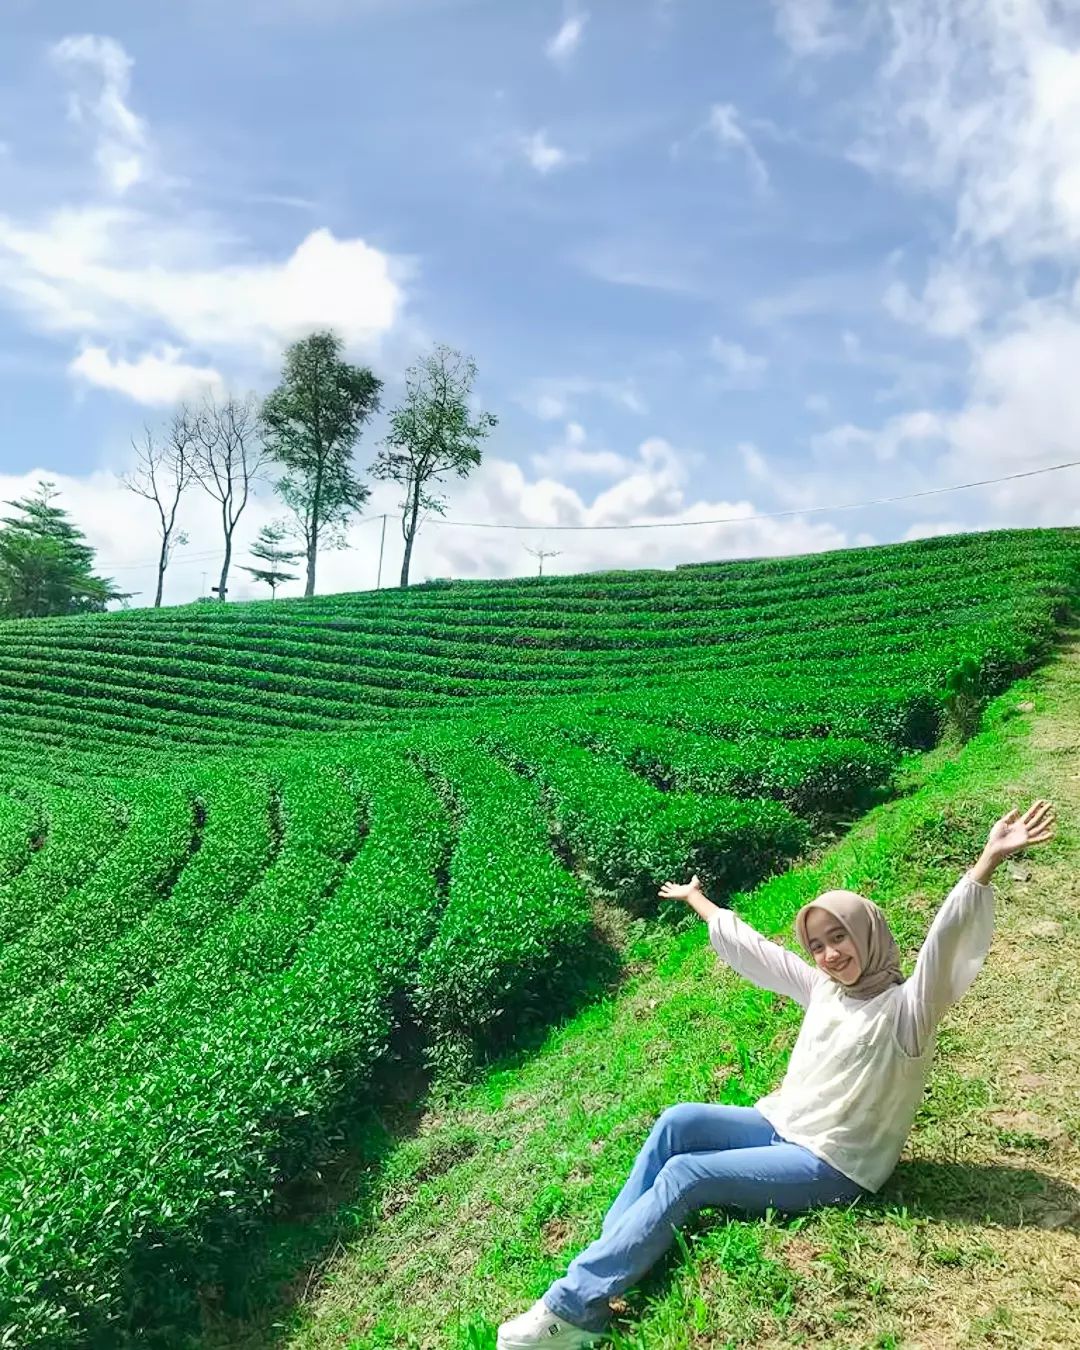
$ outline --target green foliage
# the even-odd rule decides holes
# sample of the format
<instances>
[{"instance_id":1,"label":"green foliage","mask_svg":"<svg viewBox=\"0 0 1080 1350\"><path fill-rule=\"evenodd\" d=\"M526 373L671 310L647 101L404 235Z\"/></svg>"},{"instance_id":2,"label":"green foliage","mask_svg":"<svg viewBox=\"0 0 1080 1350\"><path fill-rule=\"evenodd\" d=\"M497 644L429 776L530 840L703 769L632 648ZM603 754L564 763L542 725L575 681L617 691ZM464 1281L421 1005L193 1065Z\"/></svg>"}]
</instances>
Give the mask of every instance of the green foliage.
<instances>
[{"instance_id":1,"label":"green foliage","mask_svg":"<svg viewBox=\"0 0 1080 1350\"><path fill-rule=\"evenodd\" d=\"M356 479L351 467L352 451L364 423L378 407L381 382L368 368L352 366L342 359L343 341L331 332L316 332L290 346L285 355L282 381L263 403L261 416L270 455L287 470L277 488L293 517L307 553L307 596L313 595L316 555L320 545L340 546L349 517L363 506L370 491Z\"/></svg>"},{"instance_id":2,"label":"green foliage","mask_svg":"<svg viewBox=\"0 0 1080 1350\"><path fill-rule=\"evenodd\" d=\"M618 764L570 744L556 726L518 721L501 723L487 733L487 738L517 769L534 776L544 788L554 830L573 854L586 863L593 878L635 906L654 902L659 879L697 870L706 885L721 893L744 886L766 874L779 861L794 856L806 842L805 825L776 802L702 798L690 793L662 793Z\"/></svg>"},{"instance_id":3,"label":"green foliage","mask_svg":"<svg viewBox=\"0 0 1080 1350\"><path fill-rule=\"evenodd\" d=\"M372 469L373 477L400 483L406 494L402 507L402 530L405 547L400 583L403 588L408 584L411 555L421 510L445 511L445 502L432 489L450 471L464 479L481 460L480 444L498 424L494 414L472 411L471 394L477 371L475 361L441 344L406 372L406 395L401 405L389 413L389 429Z\"/></svg>"},{"instance_id":4,"label":"green foliage","mask_svg":"<svg viewBox=\"0 0 1080 1350\"><path fill-rule=\"evenodd\" d=\"M52 906L91 875L98 864L121 839L128 823L128 811L124 802L104 788L87 785L77 791L43 784L36 793L40 815L40 843L27 864L0 888L0 951L45 917Z\"/></svg>"},{"instance_id":5,"label":"green foliage","mask_svg":"<svg viewBox=\"0 0 1080 1350\"><path fill-rule=\"evenodd\" d=\"M23 514L3 519L0 534L0 615L25 619L104 610L109 601L125 597L110 581L93 574L94 555L81 531L69 520L67 512L52 503L57 493L51 483L41 481L35 495L7 503Z\"/></svg>"},{"instance_id":6,"label":"green foliage","mask_svg":"<svg viewBox=\"0 0 1080 1350\"><path fill-rule=\"evenodd\" d=\"M9 795L0 795L0 896L4 886L14 879L30 862L35 851L40 848L44 833L44 823L40 798L36 793L28 801Z\"/></svg>"},{"instance_id":7,"label":"green foliage","mask_svg":"<svg viewBox=\"0 0 1080 1350\"><path fill-rule=\"evenodd\" d=\"M1074 574L1076 553L1069 534L1035 531L1015 537L972 536L978 543L930 551L921 570L905 564L902 590L891 578L888 555L879 567L838 563L839 579L792 559L785 586L774 579L716 582L706 573L630 574L607 581L587 577L525 583L457 583L441 592L376 593L230 605L201 605L54 621L48 625L0 624L0 717L23 740L91 748L248 744L298 730L387 725L468 709L586 698L603 713L628 713L736 740L753 731L775 736L853 736L892 745L928 746L939 734L947 674L967 652L980 651L990 694L1041 653ZM998 574L1014 577L1003 608Z\"/></svg>"},{"instance_id":8,"label":"green foliage","mask_svg":"<svg viewBox=\"0 0 1080 1350\"><path fill-rule=\"evenodd\" d=\"M791 739L749 736L736 740L719 740L670 727L599 715L568 730L571 738L587 746L614 755L662 789L744 797L761 795L774 798L803 816L840 808L856 808L869 802L876 791L887 784L897 759L895 750L852 738L822 737Z\"/></svg>"},{"instance_id":9,"label":"green foliage","mask_svg":"<svg viewBox=\"0 0 1080 1350\"><path fill-rule=\"evenodd\" d=\"M198 845L164 895L144 917L121 930L113 941L90 943L66 969L57 970L56 982L32 995L24 989L0 1013L0 1096L58 1061L70 1047L124 1010L140 992L163 980L171 965L202 940L205 929L242 900L267 863L269 844L266 786L254 775L226 775L207 771L191 784L197 821L204 822L194 842ZM153 832L163 830L163 840L184 820L183 810L168 818L174 802L158 789L148 804L148 813L126 834L125 848L148 861L157 860L163 851ZM107 908L118 888L116 875L106 876L103 869L95 876L95 891Z\"/></svg>"},{"instance_id":10,"label":"green foliage","mask_svg":"<svg viewBox=\"0 0 1080 1350\"><path fill-rule=\"evenodd\" d=\"M255 579L270 586L272 598L276 598L276 586L296 579L295 574L284 570L285 566L294 562L303 555L285 548L287 529L283 523L275 522L263 527L256 542L251 546L251 555L268 565L262 568L245 566L241 569L249 572Z\"/></svg>"},{"instance_id":11,"label":"green foliage","mask_svg":"<svg viewBox=\"0 0 1080 1350\"><path fill-rule=\"evenodd\" d=\"M457 826L457 844L450 860L447 896L434 940L421 955L415 997L419 1021L430 1030L444 1072L452 1059L460 1071L468 1062L475 1042L496 1039L500 1021L535 1020L583 966L590 948L591 916L581 883L565 871L552 856L546 823L536 788L481 751L442 736L425 740L416 752L450 802Z\"/></svg>"},{"instance_id":12,"label":"green foliage","mask_svg":"<svg viewBox=\"0 0 1080 1350\"><path fill-rule=\"evenodd\" d=\"M195 827L191 802L180 783L139 783L127 804L132 819L122 839L86 881L40 915L20 940L8 942L0 952L0 986L10 993L0 1018L5 1027L18 1027L36 993L58 979L86 953L100 953L154 904L192 852ZM7 1076L12 1049L6 1042L0 1052L0 1099L11 1086Z\"/></svg>"},{"instance_id":13,"label":"green foliage","mask_svg":"<svg viewBox=\"0 0 1080 1350\"><path fill-rule=\"evenodd\" d=\"M944 702L952 726L961 741L966 741L977 730L983 709L987 700L984 693L985 673L979 659L969 654L962 657L956 667L949 672L946 678L946 694Z\"/></svg>"}]
</instances>

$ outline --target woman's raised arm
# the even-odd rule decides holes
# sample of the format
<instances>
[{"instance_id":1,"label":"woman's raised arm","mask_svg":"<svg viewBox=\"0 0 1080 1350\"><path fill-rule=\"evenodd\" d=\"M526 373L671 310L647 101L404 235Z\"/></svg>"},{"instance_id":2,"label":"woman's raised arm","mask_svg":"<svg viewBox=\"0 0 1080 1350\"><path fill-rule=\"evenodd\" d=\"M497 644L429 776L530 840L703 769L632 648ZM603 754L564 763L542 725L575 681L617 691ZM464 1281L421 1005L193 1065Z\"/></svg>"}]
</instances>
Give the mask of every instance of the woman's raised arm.
<instances>
[{"instance_id":1,"label":"woman's raised arm","mask_svg":"<svg viewBox=\"0 0 1080 1350\"><path fill-rule=\"evenodd\" d=\"M967 991L980 970L990 946L993 929L995 891L990 880L998 864L1021 849L1048 841L1054 832L1053 807L1047 802L1037 799L1022 816L1015 808L993 825L980 858L957 882L934 918L910 979L904 984L896 1036L908 1054L922 1054L943 1013Z\"/></svg>"},{"instance_id":2,"label":"woman's raised arm","mask_svg":"<svg viewBox=\"0 0 1080 1350\"><path fill-rule=\"evenodd\" d=\"M711 945L720 957L738 973L759 987L791 997L803 1007L807 1006L815 986L827 977L792 952L767 939L730 910L719 907L704 896L698 878L695 874L690 883L684 886L666 881L659 891L661 898L684 900L706 921Z\"/></svg>"}]
</instances>

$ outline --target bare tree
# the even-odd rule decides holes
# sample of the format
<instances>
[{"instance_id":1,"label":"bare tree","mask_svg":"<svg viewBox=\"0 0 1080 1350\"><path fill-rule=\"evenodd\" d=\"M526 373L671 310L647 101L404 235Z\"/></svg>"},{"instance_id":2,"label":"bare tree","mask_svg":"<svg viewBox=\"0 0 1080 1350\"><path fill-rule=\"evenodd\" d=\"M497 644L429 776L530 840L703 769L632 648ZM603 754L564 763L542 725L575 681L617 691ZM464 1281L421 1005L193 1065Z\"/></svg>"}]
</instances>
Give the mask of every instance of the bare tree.
<instances>
[{"instance_id":1,"label":"bare tree","mask_svg":"<svg viewBox=\"0 0 1080 1350\"><path fill-rule=\"evenodd\" d=\"M260 477L270 458L261 436L258 405L252 394L241 400L230 396L219 402L212 394L208 394L194 416L194 438L192 456L192 473L202 486L220 505L224 542L224 555L218 586L213 588L221 601L225 601L232 554L232 541L236 525L249 499L252 484Z\"/></svg>"},{"instance_id":2,"label":"bare tree","mask_svg":"<svg viewBox=\"0 0 1080 1350\"><path fill-rule=\"evenodd\" d=\"M155 504L159 515L160 545L154 606L161 607L164 577L173 548L187 543L187 535L175 529L178 505L193 476L192 452L194 437L194 420L186 408L180 407L174 413L164 432L156 435L145 425L142 442L131 441L136 457L136 466L132 472L121 475L121 480L129 490Z\"/></svg>"}]
</instances>

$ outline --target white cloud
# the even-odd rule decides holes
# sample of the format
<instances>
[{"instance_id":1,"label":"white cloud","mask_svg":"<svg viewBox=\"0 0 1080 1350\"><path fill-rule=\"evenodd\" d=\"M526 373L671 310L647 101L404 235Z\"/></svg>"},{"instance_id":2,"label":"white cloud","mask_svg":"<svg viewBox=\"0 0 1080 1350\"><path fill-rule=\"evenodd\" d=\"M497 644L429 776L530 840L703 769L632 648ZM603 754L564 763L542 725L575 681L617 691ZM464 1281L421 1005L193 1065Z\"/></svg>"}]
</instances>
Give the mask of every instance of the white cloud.
<instances>
[{"instance_id":1,"label":"white cloud","mask_svg":"<svg viewBox=\"0 0 1080 1350\"><path fill-rule=\"evenodd\" d=\"M625 237L614 236L577 246L570 254L571 261L589 275L613 285L637 287L680 295L700 296L708 293L709 283L704 267L695 266L695 259L687 257L685 251L672 249L670 241L631 236Z\"/></svg>"},{"instance_id":2,"label":"white cloud","mask_svg":"<svg viewBox=\"0 0 1080 1350\"><path fill-rule=\"evenodd\" d=\"M531 402L531 409L541 420L556 420L564 416L568 409L568 403L563 399L556 395L548 393L540 393Z\"/></svg>"},{"instance_id":3,"label":"white cloud","mask_svg":"<svg viewBox=\"0 0 1080 1350\"><path fill-rule=\"evenodd\" d=\"M851 45L851 33L844 30L835 0L774 0L776 29L779 36L796 56L802 57L831 55Z\"/></svg>"},{"instance_id":4,"label":"white cloud","mask_svg":"<svg viewBox=\"0 0 1080 1350\"><path fill-rule=\"evenodd\" d=\"M884 0L875 9L884 56L879 70L869 67L866 98L852 104L860 135L851 157L875 174L895 179L914 192L936 196L954 213L954 229L928 267L922 291L896 281L884 294L885 307L893 316L937 336L964 338L970 347L966 394L946 410L917 406L877 427L837 426L810 442L818 459L851 470L853 488L865 468L888 460L895 489L923 490L1023 473L1074 458L1080 439L1080 269L1080 31L1066 6L1040 0ZM916 530L955 528L958 507L979 513L982 527L1077 524L1076 469L924 498L917 507L942 520L912 526ZM853 335L843 335L849 359L861 365L873 361Z\"/></svg>"},{"instance_id":5,"label":"white cloud","mask_svg":"<svg viewBox=\"0 0 1080 1350\"><path fill-rule=\"evenodd\" d=\"M520 150L527 161L536 172L545 175L568 166L580 160L582 156L574 155L550 142L545 129L541 129L529 135L521 137L519 143Z\"/></svg>"},{"instance_id":6,"label":"white cloud","mask_svg":"<svg viewBox=\"0 0 1080 1350\"><path fill-rule=\"evenodd\" d=\"M830 410L830 404L829 399L824 395L817 392L806 397L804 404L807 410L819 415L827 415Z\"/></svg>"},{"instance_id":7,"label":"white cloud","mask_svg":"<svg viewBox=\"0 0 1080 1350\"><path fill-rule=\"evenodd\" d=\"M722 371L721 382L724 388L750 388L758 385L767 366L767 359L751 353L738 343L730 342L714 336L710 344L710 355Z\"/></svg>"},{"instance_id":8,"label":"white cloud","mask_svg":"<svg viewBox=\"0 0 1080 1350\"><path fill-rule=\"evenodd\" d=\"M753 182L759 191L765 191L769 185L769 176L765 165L746 132L740 124L738 110L731 104L716 104L711 109L707 127L723 150L731 149L745 156Z\"/></svg>"},{"instance_id":9,"label":"white cloud","mask_svg":"<svg viewBox=\"0 0 1080 1350\"><path fill-rule=\"evenodd\" d=\"M216 369L184 363L180 348L164 345L159 353L147 352L134 361L113 357L106 348L92 345L84 348L68 367L69 373L94 386L122 393L142 404L163 406L172 404L204 388L222 388L222 377Z\"/></svg>"},{"instance_id":10,"label":"white cloud","mask_svg":"<svg viewBox=\"0 0 1080 1350\"><path fill-rule=\"evenodd\" d=\"M217 351L230 351L263 360L275 358L283 344L317 326L335 327L349 344L371 344L391 328L400 314L404 296L394 274L403 275L402 265L360 239L338 239L326 228L313 231L282 261L232 261L220 255L214 241L195 229L172 228L150 213L126 209L88 207L59 211L38 225L24 226L0 216L0 289L42 330L96 337L144 338L150 334Z\"/></svg>"},{"instance_id":11,"label":"white cloud","mask_svg":"<svg viewBox=\"0 0 1080 1350\"><path fill-rule=\"evenodd\" d=\"M973 338L987 310L985 294L989 284L953 265L938 264L931 271L920 297L915 296L905 282L897 280L889 284L883 297L884 308L897 320L922 327L934 335L946 338Z\"/></svg>"},{"instance_id":12,"label":"white cloud","mask_svg":"<svg viewBox=\"0 0 1080 1350\"><path fill-rule=\"evenodd\" d=\"M737 448L748 476L764 490L784 509L805 509L819 505L827 505L834 499L826 494L825 499L820 496L821 489L814 487L810 480L815 475L795 474L789 464L779 469L775 468L753 442L740 442Z\"/></svg>"},{"instance_id":13,"label":"white cloud","mask_svg":"<svg viewBox=\"0 0 1080 1350\"><path fill-rule=\"evenodd\" d=\"M570 421L566 427L561 441L544 452L532 455L530 461L535 471L548 476L560 475L565 476L619 477L632 469L632 461L610 450L587 448L588 438L582 424Z\"/></svg>"},{"instance_id":14,"label":"white cloud","mask_svg":"<svg viewBox=\"0 0 1080 1350\"><path fill-rule=\"evenodd\" d=\"M836 426L811 438L811 446L819 458L843 461L852 455L863 457L868 451L881 463L893 461L902 449L911 450L928 446L942 448L947 436L947 421L939 414L925 410L916 410L893 417L881 428L872 431L849 423Z\"/></svg>"},{"instance_id":15,"label":"white cloud","mask_svg":"<svg viewBox=\"0 0 1080 1350\"><path fill-rule=\"evenodd\" d=\"M972 526L953 520L944 521L919 521L909 527L901 537L901 541L911 541L960 533L971 532Z\"/></svg>"},{"instance_id":16,"label":"white cloud","mask_svg":"<svg viewBox=\"0 0 1080 1350\"><path fill-rule=\"evenodd\" d=\"M788 320L824 316L835 322L841 316L860 316L866 313L868 285L873 284L873 273L869 282L866 268L861 267L806 276L775 292L756 297L747 306L746 313L753 322L768 326L782 323Z\"/></svg>"},{"instance_id":17,"label":"white cloud","mask_svg":"<svg viewBox=\"0 0 1080 1350\"><path fill-rule=\"evenodd\" d=\"M816 457L839 473L847 466L860 471L867 463L891 461L896 469L916 465L920 472L912 490L937 488L1018 474L1074 460L1080 439L1080 385L1075 376L1080 363L1080 314L1059 303L1033 303L1005 334L975 349L968 402L955 413L916 409L873 429L844 424L810 441ZM1067 525L1080 523L1080 502L1075 489L1080 470L1070 469L1050 475L1034 475L928 499L942 510L956 511L956 503L977 502L986 528L1016 525Z\"/></svg>"},{"instance_id":18,"label":"white cloud","mask_svg":"<svg viewBox=\"0 0 1080 1350\"><path fill-rule=\"evenodd\" d=\"M982 478L1075 459L1080 439L1080 383L1076 376L1080 361L1080 312L1055 303L1033 304L1009 331L979 350L973 367L971 392L967 405L948 420L952 471ZM1075 490L1077 470L1069 470L1059 476L1021 480L994 490L1000 498L1018 494L1041 502L1040 518L1057 517L1070 502L1079 503ZM1080 519L1079 505L1073 507L1072 520Z\"/></svg>"},{"instance_id":19,"label":"white cloud","mask_svg":"<svg viewBox=\"0 0 1080 1350\"><path fill-rule=\"evenodd\" d=\"M581 376L547 377L534 380L528 389L519 394L516 401L527 410L542 420L551 421L564 419L577 401L599 398L617 407L638 415L645 414L647 408L633 381L629 379L619 381L598 379Z\"/></svg>"},{"instance_id":20,"label":"white cloud","mask_svg":"<svg viewBox=\"0 0 1080 1350\"><path fill-rule=\"evenodd\" d=\"M747 472L751 477L760 481L767 480L770 472L764 456L753 443L745 442L739 444L737 448L742 458Z\"/></svg>"},{"instance_id":21,"label":"white cloud","mask_svg":"<svg viewBox=\"0 0 1080 1350\"><path fill-rule=\"evenodd\" d=\"M412 261L387 254L357 237L339 238L326 228L310 229L290 251L276 257L257 251L213 215L187 207L174 192L162 194L162 177L148 173L149 132L127 103L133 62L112 38L85 35L65 38L51 50L53 61L72 83L69 114L92 131L106 191L35 216L0 213L0 303L19 311L31 329L78 339L69 370L73 376L153 403L229 367L250 379L257 368L278 362L283 345L318 327L336 328L350 347L371 354L400 324ZM116 197L138 182L142 189L137 205L118 203ZM133 359L112 354L118 343L142 353ZM187 351L196 349L204 361L190 363Z\"/></svg>"},{"instance_id":22,"label":"white cloud","mask_svg":"<svg viewBox=\"0 0 1080 1350\"><path fill-rule=\"evenodd\" d=\"M995 245L1014 263L1053 255L1080 242L1080 47L1066 9L1050 0L953 0L945 7L936 0L890 0L884 6L888 55L875 83L877 99L871 114L863 114L864 133L852 156L874 172L898 177L920 190L943 194L955 205L958 239L974 246Z\"/></svg>"},{"instance_id":23,"label":"white cloud","mask_svg":"<svg viewBox=\"0 0 1080 1350\"><path fill-rule=\"evenodd\" d=\"M85 34L65 37L51 49L50 56L71 82L68 107L71 119L91 132L95 140L95 159L108 188L120 195L146 176L147 133L144 123L127 104L133 62L123 47L112 38Z\"/></svg>"},{"instance_id":24,"label":"white cloud","mask_svg":"<svg viewBox=\"0 0 1080 1350\"><path fill-rule=\"evenodd\" d=\"M56 504L68 511L96 553L95 569L100 575L111 576L121 590L135 593L130 602L133 608L153 603L159 542L156 508L123 487L118 471L135 467L130 450L122 463L84 476L73 476L43 467L22 475L0 475L0 498L10 500L30 495L41 478L53 481L59 491ZM193 485L182 499L177 524L189 536L187 545L178 549L166 575L164 597L166 605L191 601L217 582L223 554L220 512L206 492ZM230 574L229 593L232 599L269 597L238 565L250 561L249 550L261 527L282 516L281 502L262 488L251 497L234 535L234 566ZM289 593L302 594L302 583L292 583Z\"/></svg>"},{"instance_id":25,"label":"white cloud","mask_svg":"<svg viewBox=\"0 0 1080 1350\"><path fill-rule=\"evenodd\" d=\"M546 46L545 51L548 57L559 65L568 63L580 45L588 16L586 12L569 15Z\"/></svg>"}]
</instances>

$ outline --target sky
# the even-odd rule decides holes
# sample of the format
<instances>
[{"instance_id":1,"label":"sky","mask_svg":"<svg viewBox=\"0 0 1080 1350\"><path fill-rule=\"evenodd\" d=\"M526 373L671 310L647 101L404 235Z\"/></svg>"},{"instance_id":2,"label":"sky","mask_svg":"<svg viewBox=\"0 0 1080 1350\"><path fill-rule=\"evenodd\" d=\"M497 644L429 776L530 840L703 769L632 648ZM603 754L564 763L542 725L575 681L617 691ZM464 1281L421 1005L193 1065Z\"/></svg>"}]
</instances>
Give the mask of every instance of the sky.
<instances>
[{"instance_id":1,"label":"sky","mask_svg":"<svg viewBox=\"0 0 1080 1350\"><path fill-rule=\"evenodd\" d=\"M398 580L401 490L367 475L409 366L440 341L476 360L475 403L500 419L469 479L447 479L445 520L427 519L414 549L412 578L510 576L563 573L854 547L966 530L1080 524L1080 468L884 505L861 504L1080 460L1080 6L1048 0L242 0L179 0L165 7L128 0L5 0L0 37L0 500L13 501L47 478L133 606L152 602L157 541L154 507L123 488L138 437L163 427L177 401L273 389L287 344L328 326L384 381L383 406L356 446L356 471L373 492L344 549L320 554L317 591L361 590ZM222 547L214 501L195 488L180 507L187 538L166 576L165 603L189 602L215 583ZM259 487L236 531L239 564L261 527L284 515L271 478ZM266 589L235 570L230 597L265 596Z\"/></svg>"}]
</instances>

